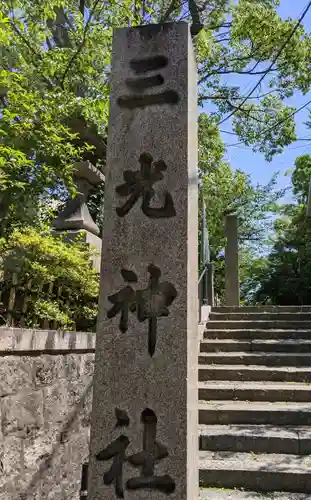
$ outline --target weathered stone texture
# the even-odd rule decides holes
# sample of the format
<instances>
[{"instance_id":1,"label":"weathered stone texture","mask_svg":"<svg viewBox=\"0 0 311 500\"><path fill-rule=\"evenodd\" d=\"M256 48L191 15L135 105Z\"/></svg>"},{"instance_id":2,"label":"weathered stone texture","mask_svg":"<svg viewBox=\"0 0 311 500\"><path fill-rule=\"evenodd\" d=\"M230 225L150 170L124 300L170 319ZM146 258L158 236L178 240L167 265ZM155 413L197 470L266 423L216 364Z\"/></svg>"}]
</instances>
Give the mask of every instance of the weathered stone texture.
<instances>
[{"instance_id":1,"label":"weathered stone texture","mask_svg":"<svg viewBox=\"0 0 311 500\"><path fill-rule=\"evenodd\" d=\"M197 358L198 354L197 213L197 119L196 68L188 25L183 22L116 30L113 44L109 133L107 156L104 235L103 239L100 305L97 334L88 500L114 500L121 496L121 485L116 492L115 484L104 484L103 476L109 469L104 450L122 435L120 449L129 440L125 454L136 454L144 448L148 450L148 466L142 471L128 460L123 467L122 487L127 500L163 499L165 495L160 489L162 480L170 500L197 500L199 494L197 467ZM136 85L148 85L156 80L164 83L162 88L148 88L144 94L138 93ZM126 429L116 426L116 410L126 412ZM149 453L156 461L154 468L149 465ZM161 453L155 451L155 441L161 444ZM142 79L136 79L137 74L143 75ZM160 74L151 73L156 69Z\"/></svg>"},{"instance_id":2,"label":"weathered stone texture","mask_svg":"<svg viewBox=\"0 0 311 500\"><path fill-rule=\"evenodd\" d=\"M0 500L78 500L80 487L82 463L87 460L89 449L89 424L92 399L93 349L91 345L88 352L82 353L77 342L75 348L59 353L59 342L54 342L55 355L33 349L30 353L28 338L34 334L29 331L23 331L0 329L0 427ZM23 343L28 345L26 350L20 349ZM87 341L83 337L84 349ZM73 333L73 337L77 338L77 334ZM24 332L27 339L23 340ZM41 332L35 332L36 337Z\"/></svg>"},{"instance_id":3,"label":"weathered stone texture","mask_svg":"<svg viewBox=\"0 0 311 500\"><path fill-rule=\"evenodd\" d=\"M42 398L42 391L26 390L21 389L20 391L13 395L2 398L1 406L2 414L2 428L4 436L16 434L22 437L25 437L39 429L43 424L43 416L42 407L43 403Z\"/></svg>"},{"instance_id":4,"label":"weathered stone texture","mask_svg":"<svg viewBox=\"0 0 311 500\"><path fill-rule=\"evenodd\" d=\"M20 390L21 386L21 381L23 381L23 389L31 389L33 386L33 362L31 358L24 356L7 356L4 363L1 359L0 368L0 397L6 396L12 394L14 394Z\"/></svg>"}]
</instances>

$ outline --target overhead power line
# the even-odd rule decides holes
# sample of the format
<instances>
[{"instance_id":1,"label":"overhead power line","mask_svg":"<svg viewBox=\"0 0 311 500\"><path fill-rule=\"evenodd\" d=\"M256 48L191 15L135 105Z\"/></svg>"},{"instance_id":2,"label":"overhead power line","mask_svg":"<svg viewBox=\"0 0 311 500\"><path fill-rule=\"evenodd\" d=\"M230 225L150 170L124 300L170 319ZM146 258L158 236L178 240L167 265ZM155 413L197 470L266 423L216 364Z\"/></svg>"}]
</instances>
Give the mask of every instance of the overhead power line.
<instances>
[{"instance_id":1,"label":"overhead power line","mask_svg":"<svg viewBox=\"0 0 311 500\"><path fill-rule=\"evenodd\" d=\"M305 8L297 22L295 26L289 35L281 46L271 63L265 72L253 88L245 97L241 103L226 117L219 122L219 126L226 121L234 115L237 111L241 110L246 101L247 101L261 84L264 79L269 72L272 68L290 40L296 32L311 7L311 0Z\"/></svg>"},{"instance_id":2,"label":"overhead power line","mask_svg":"<svg viewBox=\"0 0 311 500\"><path fill-rule=\"evenodd\" d=\"M261 133L264 134L274 129L285 122L292 117L301 111L309 105L311 104L311 100L309 100L297 109L291 113L286 117L273 124L273 125L263 130ZM236 146L240 144L245 144L243 143L245 142L241 141L233 144L228 144L227 147L234 146ZM304 139L302 140L306 140L308 139Z\"/></svg>"},{"instance_id":3,"label":"overhead power line","mask_svg":"<svg viewBox=\"0 0 311 500\"><path fill-rule=\"evenodd\" d=\"M224 130L220 129L221 134L222 133L226 133L227 134L236 136L236 133L234 132Z\"/></svg>"}]
</instances>

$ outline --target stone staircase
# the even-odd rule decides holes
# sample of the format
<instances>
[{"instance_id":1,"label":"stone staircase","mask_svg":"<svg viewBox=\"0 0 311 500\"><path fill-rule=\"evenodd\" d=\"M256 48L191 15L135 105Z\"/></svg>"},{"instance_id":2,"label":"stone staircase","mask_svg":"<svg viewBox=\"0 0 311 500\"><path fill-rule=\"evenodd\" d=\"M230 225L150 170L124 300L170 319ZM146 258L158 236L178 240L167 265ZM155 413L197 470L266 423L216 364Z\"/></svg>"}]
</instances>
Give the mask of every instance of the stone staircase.
<instances>
[{"instance_id":1,"label":"stone staircase","mask_svg":"<svg viewBox=\"0 0 311 500\"><path fill-rule=\"evenodd\" d=\"M200 486L208 490L202 490L202 498L217 499L263 498L292 499L311 498L311 306L298 307L247 307L233 308L225 307L213 308L200 347L199 362Z\"/></svg>"}]
</instances>

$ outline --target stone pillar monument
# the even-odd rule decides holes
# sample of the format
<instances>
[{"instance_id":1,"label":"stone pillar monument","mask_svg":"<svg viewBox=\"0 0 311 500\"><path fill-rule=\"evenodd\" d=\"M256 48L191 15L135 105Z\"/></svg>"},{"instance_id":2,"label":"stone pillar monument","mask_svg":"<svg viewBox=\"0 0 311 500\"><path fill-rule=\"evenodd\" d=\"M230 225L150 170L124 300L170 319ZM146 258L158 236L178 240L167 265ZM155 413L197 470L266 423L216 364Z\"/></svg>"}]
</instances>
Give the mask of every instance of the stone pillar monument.
<instances>
[{"instance_id":1,"label":"stone pillar monument","mask_svg":"<svg viewBox=\"0 0 311 500\"><path fill-rule=\"evenodd\" d=\"M185 22L114 30L111 91L101 276L100 310L97 330L88 491L88 500L159 500L198 500L197 358L198 354L198 257L197 114L196 65L188 26Z\"/></svg>"},{"instance_id":2,"label":"stone pillar monument","mask_svg":"<svg viewBox=\"0 0 311 500\"><path fill-rule=\"evenodd\" d=\"M240 306L239 267L238 244L238 220L236 214L226 214L225 229L226 240L225 255L225 306Z\"/></svg>"},{"instance_id":3,"label":"stone pillar monument","mask_svg":"<svg viewBox=\"0 0 311 500\"><path fill-rule=\"evenodd\" d=\"M74 181L78 191L77 197L69 199L64 209L53 222L54 234L66 233L65 241L75 240L79 236L81 241L88 244L97 249L98 254L93 257L93 264L96 270L100 271L100 260L102 243L99 237L100 230L93 220L91 216L86 203L88 198L89 193L92 187L105 181L105 176L93 165L88 161L83 161L75 163Z\"/></svg>"}]
</instances>

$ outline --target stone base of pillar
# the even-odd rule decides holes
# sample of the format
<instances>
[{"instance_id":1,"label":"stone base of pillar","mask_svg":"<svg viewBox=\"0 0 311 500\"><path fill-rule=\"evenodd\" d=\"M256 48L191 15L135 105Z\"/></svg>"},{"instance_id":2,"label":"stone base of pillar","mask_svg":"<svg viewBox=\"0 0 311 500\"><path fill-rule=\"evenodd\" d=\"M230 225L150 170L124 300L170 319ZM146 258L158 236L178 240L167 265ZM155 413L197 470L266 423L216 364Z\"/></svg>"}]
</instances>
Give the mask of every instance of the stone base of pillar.
<instances>
[{"instance_id":1,"label":"stone base of pillar","mask_svg":"<svg viewBox=\"0 0 311 500\"><path fill-rule=\"evenodd\" d=\"M53 230L51 235L58 236L63 235L64 242L71 242L78 239L80 242L88 244L90 247L94 247L98 250L97 254L92 257L92 262L93 266L97 272L100 272L102 242L101 238L97 236L86 230L77 230L59 231Z\"/></svg>"}]
</instances>

